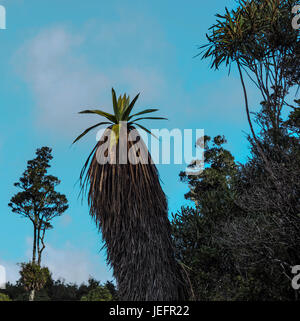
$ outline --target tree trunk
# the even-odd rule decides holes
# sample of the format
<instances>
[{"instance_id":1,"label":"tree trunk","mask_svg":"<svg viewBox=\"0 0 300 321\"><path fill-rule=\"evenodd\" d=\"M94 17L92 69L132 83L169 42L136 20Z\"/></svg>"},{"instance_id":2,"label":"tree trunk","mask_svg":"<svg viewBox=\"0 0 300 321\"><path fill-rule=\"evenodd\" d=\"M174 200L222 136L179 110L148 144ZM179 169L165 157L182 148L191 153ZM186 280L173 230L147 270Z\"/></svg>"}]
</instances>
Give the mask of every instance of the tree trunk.
<instances>
[{"instance_id":1,"label":"tree trunk","mask_svg":"<svg viewBox=\"0 0 300 321\"><path fill-rule=\"evenodd\" d=\"M44 240L46 228L42 229L40 225L39 227L38 234L38 263L39 267L41 264L41 260L42 254L45 248L45 245Z\"/></svg>"},{"instance_id":2,"label":"tree trunk","mask_svg":"<svg viewBox=\"0 0 300 321\"><path fill-rule=\"evenodd\" d=\"M29 301L34 301L35 295L35 290L31 290L29 296Z\"/></svg>"},{"instance_id":3,"label":"tree trunk","mask_svg":"<svg viewBox=\"0 0 300 321\"><path fill-rule=\"evenodd\" d=\"M278 185L277 179L270 165L270 163L264 152L260 143L255 133L252 123L250 113L246 88L243 76L241 69L240 63L241 62L237 61L237 64L241 82L244 94L245 103L246 111L247 118L254 141L255 141L258 152L264 162L264 166L266 170L270 175L280 195L281 195L281 189Z\"/></svg>"},{"instance_id":4,"label":"tree trunk","mask_svg":"<svg viewBox=\"0 0 300 321\"><path fill-rule=\"evenodd\" d=\"M34 223L34 232L33 245L33 249L32 262L33 264L36 263L36 259L37 245L37 230L36 223ZM35 290L31 290L29 296L29 301L34 301L35 295Z\"/></svg>"},{"instance_id":5,"label":"tree trunk","mask_svg":"<svg viewBox=\"0 0 300 321\"><path fill-rule=\"evenodd\" d=\"M39 223L37 229L37 243L36 241L37 245L37 264L40 265L40 234L41 224L41 220L39 220Z\"/></svg>"},{"instance_id":6,"label":"tree trunk","mask_svg":"<svg viewBox=\"0 0 300 321\"><path fill-rule=\"evenodd\" d=\"M94 155L87 173L87 178L90 184L89 197L90 213L95 220L101 232L107 249L107 260L113 269L113 274L117 281L121 300L152 301L188 300L190 293L186 275L182 268L175 258L171 235L171 227L168 217L168 210L166 197L161 187L156 166L152 164L150 154L148 164L140 164L134 165L130 164L98 164L96 155ZM128 143L128 150L132 147L133 143ZM97 148L101 151L101 140Z\"/></svg>"},{"instance_id":7,"label":"tree trunk","mask_svg":"<svg viewBox=\"0 0 300 321\"><path fill-rule=\"evenodd\" d=\"M37 242L37 229L35 223L34 226L34 233L33 244L33 248L32 263L35 263L36 262L36 258Z\"/></svg>"},{"instance_id":8,"label":"tree trunk","mask_svg":"<svg viewBox=\"0 0 300 321\"><path fill-rule=\"evenodd\" d=\"M118 284L119 293L122 300L139 301L159 301L182 300L188 299L183 272L177 261L175 260L171 237L171 228L166 209L164 210L153 209L150 204L144 204L142 207L130 210L126 208L118 215L110 213L111 219L117 222L113 227L108 227L106 232L106 223L111 224L108 222L103 224L103 234L106 244L108 259L113 268L114 274Z\"/></svg>"}]
</instances>

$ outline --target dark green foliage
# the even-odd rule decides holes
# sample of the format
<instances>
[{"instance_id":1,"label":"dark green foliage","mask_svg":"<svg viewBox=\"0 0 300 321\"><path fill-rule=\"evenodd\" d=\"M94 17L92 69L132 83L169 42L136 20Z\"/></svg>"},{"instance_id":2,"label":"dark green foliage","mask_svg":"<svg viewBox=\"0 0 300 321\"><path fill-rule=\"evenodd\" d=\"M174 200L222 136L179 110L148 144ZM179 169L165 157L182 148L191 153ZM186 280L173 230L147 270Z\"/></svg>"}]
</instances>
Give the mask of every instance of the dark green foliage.
<instances>
[{"instance_id":1,"label":"dark green foliage","mask_svg":"<svg viewBox=\"0 0 300 321\"><path fill-rule=\"evenodd\" d=\"M291 288L292 266L299 264L300 232L300 184L299 101L295 100L296 107L287 103L289 90L299 84L299 33L291 28L292 15L291 8L298 2L290 0L240 0L236 10L228 11L223 15L217 15L218 19L211 29L207 44L201 48L206 48L202 58L212 57L212 67L218 68L223 62L227 66L233 62L237 65L245 100L246 112L252 135L248 137L252 153L245 164L235 164L230 153L217 144L209 148L205 146L205 157L207 166L202 174L190 177L181 173L181 179L189 183L190 191L185 197L195 202L195 209L184 208L173 217L173 232L177 248L177 254L189 270L195 294L198 299L219 300L298 300L298 293ZM255 84L262 98L261 107L258 113L251 113L248 98L244 74ZM289 116L285 117L284 108L289 108ZM258 127L253 127L251 114Z\"/></svg>"},{"instance_id":2,"label":"dark green foliage","mask_svg":"<svg viewBox=\"0 0 300 321\"><path fill-rule=\"evenodd\" d=\"M223 15L217 14L217 22L210 28L210 32L207 36L208 43L198 49L207 49L203 51L203 58L212 58L212 63L211 67L219 68L222 63L228 65L233 62L237 62L248 67L251 64L265 62L269 63L268 58L280 59L281 67L290 71L292 61L295 56L299 59L298 52L298 42L299 38L297 30L292 30L291 23L293 17L292 10L293 6L298 4L298 0L238 0L238 7L231 11L226 8ZM269 68L275 67L270 63ZM255 69L255 64L251 66Z\"/></svg>"},{"instance_id":3,"label":"dark green foliage","mask_svg":"<svg viewBox=\"0 0 300 321\"><path fill-rule=\"evenodd\" d=\"M5 289L1 290L0 289L0 293L3 293L9 296L12 300L16 301L17 300L21 300L20 298L22 297L22 298L26 296L26 300L25 298L24 300L28 301L29 294L28 296L28 294L20 282L21 281L17 281L16 284L13 284L9 282L7 283ZM23 301L23 298L22 300Z\"/></svg>"},{"instance_id":4,"label":"dark green foliage","mask_svg":"<svg viewBox=\"0 0 300 321\"><path fill-rule=\"evenodd\" d=\"M178 258L187 266L193 286L196 298L203 300L296 300L299 294L291 288L292 267L299 264L300 232L300 204L299 200L300 190L300 151L299 126L296 109L290 113L286 121L281 121L278 129L274 130L269 114L263 110L255 115L261 130L259 138L272 171L276 173L275 180L269 174L253 139L249 138L251 149L251 156L245 164L235 164L230 152L224 150L221 144L216 144L216 138L213 146L209 146L210 139L206 137L205 151L206 169L198 176L187 176L181 172L181 179L189 184L190 190L186 197L195 202L195 208L182 208L173 218L173 233L176 244Z\"/></svg>"},{"instance_id":5,"label":"dark green foliage","mask_svg":"<svg viewBox=\"0 0 300 321\"><path fill-rule=\"evenodd\" d=\"M1 293L0 294L0 302L3 301L11 301L11 300L8 295Z\"/></svg>"},{"instance_id":6,"label":"dark green foliage","mask_svg":"<svg viewBox=\"0 0 300 321\"><path fill-rule=\"evenodd\" d=\"M295 100L295 102L297 105L298 106L291 111L287 120L285 123L285 125L288 131L289 131L293 134L300 134L300 100Z\"/></svg>"},{"instance_id":7,"label":"dark green foliage","mask_svg":"<svg viewBox=\"0 0 300 321\"><path fill-rule=\"evenodd\" d=\"M107 281L104 286L108 289L112 296L112 300L115 301L119 300L118 293L118 292L115 286L111 281Z\"/></svg>"},{"instance_id":8,"label":"dark green foliage","mask_svg":"<svg viewBox=\"0 0 300 321\"><path fill-rule=\"evenodd\" d=\"M118 300L118 292L113 282L107 281L105 284L101 285L100 282L92 278L89 279L87 284L83 284L79 285L72 283L67 283L62 280L53 280L51 276L47 280L44 288L36 292L35 297L35 301L80 301L84 296L86 297L93 291L98 288L104 289L105 298L111 300ZM6 289L0 291L0 296L2 292L14 301L28 301L29 297L29 293L24 288L20 281L17 281L16 284L6 283Z\"/></svg>"},{"instance_id":9,"label":"dark green foliage","mask_svg":"<svg viewBox=\"0 0 300 321\"><path fill-rule=\"evenodd\" d=\"M232 284L230 272L232 265L231 259L215 239L221 235L220 227L238 213L239 209L235 202L235 193L232 186L237 172L237 166L230 152L224 149L223 145L227 141L221 136L214 137L212 146L210 146L210 137L206 136L204 140L205 144L205 161L207 168L198 176L188 176L184 173L180 174L181 180L187 182L190 187L190 192L186 194L186 198L195 202L196 208L183 208L177 214L173 215L173 219L172 224L178 259L184 263L192 281L195 296L197 300L216 300L220 297L226 300L232 299L232 293L226 293L227 289L222 288L222 283Z\"/></svg>"},{"instance_id":10,"label":"dark green foliage","mask_svg":"<svg viewBox=\"0 0 300 321\"><path fill-rule=\"evenodd\" d=\"M28 219L32 222L34 228L33 239L33 248L32 263L37 262L40 266L42 253L45 248L44 240L46 231L52 228L52 222L53 218L60 216L68 209L68 202L65 195L64 195L54 190L60 183L59 179L51 175L47 175L48 168L50 167L49 163L53 157L51 154L52 150L46 146L36 150L36 158L27 162L27 168L17 183L13 184L22 191L11 198L9 206L12 210L12 212Z\"/></svg>"},{"instance_id":11,"label":"dark green foliage","mask_svg":"<svg viewBox=\"0 0 300 321\"><path fill-rule=\"evenodd\" d=\"M233 202L234 196L234 192L231 187L234 178L237 171L237 166L234 161L234 159L230 152L223 148L223 146L226 142L225 138L221 136L218 136L213 139L212 147L209 146L211 138L205 135L204 140L204 160L207 167L200 175L196 176L193 175L189 176L184 172L180 173L181 180L188 183L190 187L190 191L184 196L190 200L195 200L193 196L197 195L196 203L198 206L202 214L211 213L213 208L215 213L229 213L234 211L236 206ZM201 201L199 201L199 197L201 197Z\"/></svg>"},{"instance_id":12,"label":"dark green foliage","mask_svg":"<svg viewBox=\"0 0 300 321\"><path fill-rule=\"evenodd\" d=\"M45 289L47 292L49 297L54 301L78 301L81 296L81 292L86 293L86 287L88 286L82 285L79 289L76 284L70 283L65 283L64 281L60 280L55 280L55 281L51 279L47 284L46 283ZM80 288L84 286L84 289Z\"/></svg>"},{"instance_id":13,"label":"dark green foliage","mask_svg":"<svg viewBox=\"0 0 300 321\"><path fill-rule=\"evenodd\" d=\"M40 290L43 288L47 281L50 276L50 273L47 267L42 267L39 265L35 263L30 262L28 263L21 263L20 266L21 266L20 275L21 275L20 282L22 284L26 291L36 290Z\"/></svg>"},{"instance_id":14,"label":"dark green foliage","mask_svg":"<svg viewBox=\"0 0 300 321\"><path fill-rule=\"evenodd\" d=\"M50 148L46 147L42 147L41 149L38 149L36 153L37 157L33 160L28 161L27 168L18 182L13 185L23 190L11 198L11 202L9 205L14 213L16 213L26 217L33 221L35 220L35 212L40 213L46 223L54 217L60 215L68 208L65 196L55 191L55 187L57 187L61 182L55 177L51 175L46 175L47 171L50 166L49 163L53 157L52 157Z\"/></svg>"},{"instance_id":15,"label":"dark green foliage","mask_svg":"<svg viewBox=\"0 0 300 321\"><path fill-rule=\"evenodd\" d=\"M209 148L206 146L207 167L202 174L197 177L187 177L181 173L181 178L189 184L191 191L185 196L195 202L195 208L182 208L180 212L174 215L172 223L178 258L184 263L191 279L196 299L201 300L295 300L298 296L291 286L291 267L299 264L300 232L300 206L299 202L300 188L299 180L300 172L300 151L299 137L287 134L283 127L281 133L285 133L279 139L276 133L276 141L280 140L280 148L274 142L274 137L269 137L265 131L261 138L267 155L280 183L280 194L276 188L273 181L265 170L254 143L250 138L252 149L252 156L245 165L235 165L229 151L224 152L222 146Z\"/></svg>"},{"instance_id":16,"label":"dark green foliage","mask_svg":"<svg viewBox=\"0 0 300 321\"><path fill-rule=\"evenodd\" d=\"M81 299L81 301L112 301L113 298L109 290L104 286L98 286L98 287L94 289L89 291L87 295L84 295Z\"/></svg>"},{"instance_id":17,"label":"dark green foliage","mask_svg":"<svg viewBox=\"0 0 300 321\"><path fill-rule=\"evenodd\" d=\"M274 131L270 125L271 121L265 114L261 135L262 146L268 158L271 169L276 174L275 180L270 178L259 156L256 146L251 139L251 157L247 163L241 167L236 185L239 195L237 202L245 214L226 225L223 230L224 234L223 245L231 251L235 261L235 266L245 274L248 269L252 270L258 275L263 275L266 280L270 279L270 283L263 282L264 287L270 299L290 299L297 298L297 293L291 289L292 267L299 264L300 258L299 248L300 244L300 202L299 198L300 192L300 142L299 135L286 125L291 122L291 115L286 122L281 122L279 130ZM258 114L259 118L263 116Z\"/></svg>"}]
</instances>

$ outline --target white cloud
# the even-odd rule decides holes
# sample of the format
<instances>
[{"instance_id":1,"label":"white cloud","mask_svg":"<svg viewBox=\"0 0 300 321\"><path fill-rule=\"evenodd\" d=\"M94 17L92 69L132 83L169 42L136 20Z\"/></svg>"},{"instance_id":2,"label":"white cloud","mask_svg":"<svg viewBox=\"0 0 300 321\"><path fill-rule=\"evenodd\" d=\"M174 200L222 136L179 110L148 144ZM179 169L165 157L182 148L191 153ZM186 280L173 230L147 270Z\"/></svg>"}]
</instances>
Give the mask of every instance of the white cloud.
<instances>
[{"instance_id":1,"label":"white cloud","mask_svg":"<svg viewBox=\"0 0 300 321\"><path fill-rule=\"evenodd\" d=\"M42 128L45 126L49 130L61 132L70 131L70 128L78 127L79 117L75 114L85 106L95 106L99 101L99 96L103 90L107 88L109 83L105 75L95 72L81 59L72 54L72 51L79 47L83 42L83 37L69 34L63 27L58 27L47 30L44 30L33 39L27 42L20 50L17 55L18 64L19 70L32 89L37 109L37 125Z\"/></svg>"},{"instance_id":2,"label":"white cloud","mask_svg":"<svg viewBox=\"0 0 300 321\"><path fill-rule=\"evenodd\" d=\"M15 263L8 261L0 259L0 265L1 265L5 268L6 276L6 282L10 282L13 283L17 280L18 280L20 276L19 273L19 266Z\"/></svg>"},{"instance_id":3,"label":"white cloud","mask_svg":"<svg viewBox=\"0 0 300 321\"><path fill-rule=\"evenodd\" d=\"M87 281L90 276L92 276L99 280L103 282L112 279L112 275L107 266L103 262L101 265L99 256L94 256L90 255L85 251L74 248L70 243L66 243L63 248L55 248L48 244L43 255L43 260L42 264L47 266L52 273L55 280L60 278L64 279L68 282L74 282L78 284L82 283Z\"/></svg>"},{"instance_id":4,"label":"white cloud","mask_svg":"<svg viewBox=\"0 0 300 321\"><path fill-rule=\"evenodd\" d=\"M55 280L59 279L63 279L67 282L78 283L76 284L86 283L89 277L91 276L102 282L113 279L111 270L106 266L104 258L101 253L97 255L91 255L88 251L74 247L71 242L67 242L61 247L57 248L47 243L42 258L42 266L47 266L52 274L52 276ZM13 283L20 279L18 262L9 261L0 259L0 265L4 266L6 273L6 280ZM27 249L23 261L30 261L32 254L32 238L27 236L26 241Z\"/></svg>"},{"instance_id":5,"label":"white cloud","mask_svg":"<svg viewBox=\"0 0 300 321\"><path fill-rule=\"evenodd\" d=\"M61 226L65 227L69 226L72 222L72 217L68 214L66 214L60 217L60 219L59 224L60 222Z\"/></svg>"},{"instance_id":6,"label":"white cloud","mask_svg":"<svg viewBox=\"0 0 300 321\"><path fill-rule=\"evenodd\" d=\"M77 112L85 108L98 108L111 109L111 97L110 91L112 86L122 91L128 91L133 95L142 90L143 103L148 101L152 98L156 98L163 90L165 83L164 77L158 68L145 64L143 59L147 59L151 53L150 46L155 53L154 38L149 29L144 36L148 39L142 43L135 43L136 37L141 38L143 33L139 25L123 22L116 22L109 28L103 25L98 26L98 30L93 24L93 30L83 31L79 33L69 32L66 27L59 26L43 30L31 40L27 41L19 50L14 59L14 63L17 67L18 72L28 84L32 92L36 107L36 124L39 128L74 136L82 129L96 121L89 122L94 117L77 115ZM99 56L96 68L92 62L92 55L99 49ZM129 41L126 53L124 47L124 38ZM88 47L89 51L83 55L83 51ZM129 50L131 42L134 48ZM138 21L141 26L144 21Z\"/></svg>"},{"instance_id":7,"label":"white cloud","mask_svg":"<svg viewBox=\"0 0 300 321\"><path fill-rule=\"evenodd\" d=\"M154 69L149 68L145 67L142 70L136 67L125 67L118 70L118 75L116 75L121 86L125 88L128 92L135 93L141 92L142 94L141 98L144 103L150 103L159 98L162 94L166 87L166 84L162 76Z\"/></svg>"}]
</instances>

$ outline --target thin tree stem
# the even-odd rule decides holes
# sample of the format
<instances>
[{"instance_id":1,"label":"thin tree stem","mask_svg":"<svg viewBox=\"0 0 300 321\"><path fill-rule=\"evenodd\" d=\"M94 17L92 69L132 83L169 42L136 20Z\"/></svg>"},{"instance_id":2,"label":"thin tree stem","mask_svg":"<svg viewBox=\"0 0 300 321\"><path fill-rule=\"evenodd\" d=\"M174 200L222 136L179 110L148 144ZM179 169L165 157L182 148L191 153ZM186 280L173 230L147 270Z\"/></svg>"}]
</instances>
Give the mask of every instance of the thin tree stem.
<instances>
[{"instance_id":1,"label":"thin tree stem","mask_svg":"<svg viewBox=\"0 0 300 321\"><path fill-rule=\"evenodd\" d=\"M243 89L245 101L246 112L248 121L252 135L256 143L258 150L259 153L264 161L266 170L268 171L272 178L276 186L277 186L277 182L276 177L273 172L271 168L268 160L263 151L259 141L255 133L252 123L249 108L248 97L246 88L242 72L239 61L237 61L237 64L239 72L241 82Z\"/></svg>"}]
</instances>

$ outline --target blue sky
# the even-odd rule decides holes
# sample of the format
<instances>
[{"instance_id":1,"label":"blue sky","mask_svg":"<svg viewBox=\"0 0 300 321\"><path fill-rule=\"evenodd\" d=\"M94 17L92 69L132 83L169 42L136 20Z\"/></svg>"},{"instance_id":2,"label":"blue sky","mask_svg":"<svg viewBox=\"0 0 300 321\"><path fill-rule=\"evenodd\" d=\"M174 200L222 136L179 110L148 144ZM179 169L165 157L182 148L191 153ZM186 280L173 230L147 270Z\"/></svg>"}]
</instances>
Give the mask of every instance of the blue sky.
<instances>
[{"instance_id":1,"label":"blue sky","mask_svg":"<svg viewBox=\"0 0 300 321\"><path fill-rule=\"evenodd\" d=\"M247 156L247 142L245 137L248 127L244 111L241 87L234 69L229 78L226 69L215 71L209 69L209 62L193 57L197 52L197 47L205 42L205 34L215 20L214 13L223 13L225 5L232 9L236 1L215 0L206 2L195 0L184 1L172 0L156 1L137 0L117 1L89 0L83 1L59 0L0 0L0 4L7 8L7 30L0 30L0 68L1 72L0 87L1 106L0 133L0 264L5 265L10 281L17 278L17 263L30 259L32 226L25 220L10 212L7 205L10 199L17 191L13 186L25 169L27 160L34 158L36 148L48 146L53 148L53 159L50 173L59 177L62 183L58 189L68 197L70 207L64 216L55 220L53 230L48 232L44 264L48 265L55 277L62 277L69 281L82 282L91 275L103 281L113 277L105 263L105 253L101 252L101 237L89 216L86 202L81 203L78 197L79 188L76 184L83 163L95 143L95 134L91 134L74 147L70 147L72 139L88 126L95 123L95 118L75 113L86 107L102 107L109 112L111 105L111 86L118 92L127 92L132 96L141 91L136 108L158 107L161 115L169 117L169 122L148 123L148 128L203 128L208 136L223 134L228 138L227 147L239 161L244 162ZM175 211L187 203L183 197L188 187L179 181L178 175L185 165L158 165L164 189L169 201L170 212ZM250 100L254 109L258 101L255 91L250 89Z\"/></svg>"}]
</instances>

